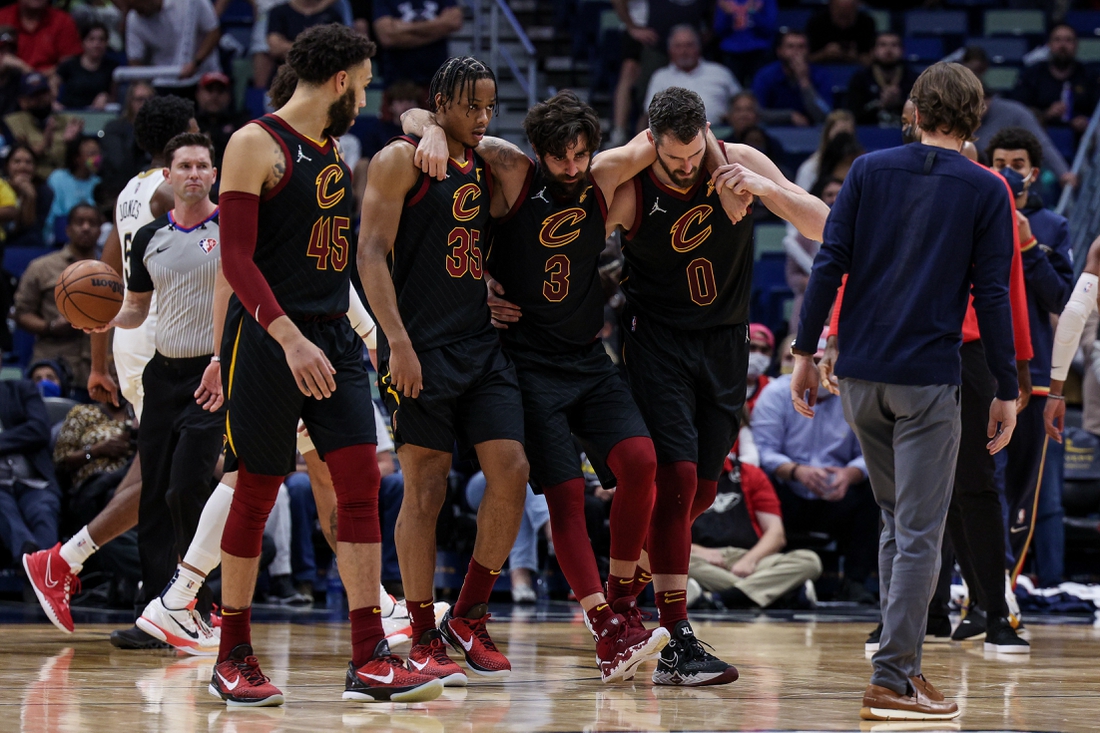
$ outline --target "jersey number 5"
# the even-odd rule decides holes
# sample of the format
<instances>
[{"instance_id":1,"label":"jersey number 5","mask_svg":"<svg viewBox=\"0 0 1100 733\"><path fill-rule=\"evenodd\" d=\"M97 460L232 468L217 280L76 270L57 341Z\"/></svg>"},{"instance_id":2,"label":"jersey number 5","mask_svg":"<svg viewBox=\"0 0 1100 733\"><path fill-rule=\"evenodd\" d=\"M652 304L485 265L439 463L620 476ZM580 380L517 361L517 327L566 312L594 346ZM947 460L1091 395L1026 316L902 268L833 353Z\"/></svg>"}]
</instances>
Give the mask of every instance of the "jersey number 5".
<instances>
[{"instance_id":1,"label":"jersey number 5","mask_svg":"<svg viewBox=\"0 0 1100 733\"><path fill-rule=\"evenodd\" d=\"M307 250L307 255L316 258L316 266L318 270L326 270L330 262L335 272L342 272L348 264L350 248L346 233L349 231L351 222L347 217L327 217L321 216L313 225Z\"/></svg>"},{"instance_id":2,"label":"jersey number 5","mask_svg":"<svg viewBox=\"0 0 1100 733\"><path fill-rule=\"evenodd\" d=\"M545 298L549 301L555 303L560 302L567 297L569 289L570 261L566 255L558 254L550 257L546 263L545 272L549 273L548 281L544 281L542 291Z\"/></svg>"},{"instance_id":3,"label":"jersey number 5","mask_svg":"<svg viewBox=\"0 0 1100 733\"><path fill-rule=\"evenodd\" d=\"M476 279L482 279L483 274L482 257L478 243L480 236L480 231L459 227L454 227L448 236L447 243L451 248L451 253L446 258L446 268L449 275L454 278L460 278L468 273Z\"/></svg>"}]
</instances>

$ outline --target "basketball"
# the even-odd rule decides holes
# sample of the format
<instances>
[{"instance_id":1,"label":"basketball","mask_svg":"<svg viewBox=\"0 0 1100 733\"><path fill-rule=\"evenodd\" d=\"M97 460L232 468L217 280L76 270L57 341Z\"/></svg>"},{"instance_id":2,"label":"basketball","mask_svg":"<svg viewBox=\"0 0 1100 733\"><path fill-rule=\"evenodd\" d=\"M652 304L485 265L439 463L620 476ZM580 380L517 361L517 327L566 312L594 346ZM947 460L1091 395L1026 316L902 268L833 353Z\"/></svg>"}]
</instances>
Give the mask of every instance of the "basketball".
<instances>
[{"instance_id":1,"label":"basketball","mask_svg":"<svg viewBox=\"0 0 1100 733\"><path fill-rule=\"evenodd\" d=\"M124 287L121 278L111 266L98 260L81 260L68 266L59 277L54 293L58 310L74 327L90 329L105 325L119 313L124 297Z\"/></svg>"}]
</instances>

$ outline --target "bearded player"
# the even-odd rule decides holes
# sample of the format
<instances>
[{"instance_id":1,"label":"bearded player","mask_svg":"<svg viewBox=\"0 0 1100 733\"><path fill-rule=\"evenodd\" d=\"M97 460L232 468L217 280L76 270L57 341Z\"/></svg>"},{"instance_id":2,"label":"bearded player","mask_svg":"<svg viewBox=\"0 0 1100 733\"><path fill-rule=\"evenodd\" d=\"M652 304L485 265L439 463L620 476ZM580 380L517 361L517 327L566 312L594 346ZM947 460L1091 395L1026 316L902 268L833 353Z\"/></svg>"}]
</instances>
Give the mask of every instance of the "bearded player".
<instances>
[{"instance_id":1,"label":"bearded player","mask_svg":"<svg viewBox=\"0 0 1100 733\"><path fill-rule=\"evenodd\" d=\"M333 139L347 132L364 102L375 45L342 25L315 26L299 35L286 60L298 77L294 93L282 108L235 133L225 153L221 196L224 272L234 292L225 328L224 371L227 404L227 461L240 471L222 542L223 606L221 646L209 689L233 706L281 705L284 696L261 671L250 642L250 606L257 573L263 530L283 477L293 469L297 422L301 418L330 470L337 499L337 554L348 595L353 654L345 679L344 699L405 702L435 699L442 691L441 681L407 671L385 642L379 604L380 538L377 500L379 485L369 379L362 358L362 343L347 320L353 210L350 172L340 157Z\"/></svg>"},{"instance_id":2,"label":"bearded player","mask_svg":"<svg viewBox=\"0 0 1100 733\"><path fill-rule=\"evenodd\" d=\"M735 193L756 195L771 211L794 224L807 237L819 241L828 210L824 203L788 182L772 162L748 145L724 144L729 164L716 169L704 166L706 116L702 101L696 93L674 86L655 95L649 107L649 135L656 147L658 161L617 190L608 218L609 231L620 225L625 232L622 290L628 302L622 316L624 360L631 389L653 438L657 458L656 499L648 536L648 548L661 626L672 635L652 676L654 684L691 686L723 684L737 680L737 669L705 651L687 620L686 585L691 546L690 523L713 502L724 460L736 437L744 399L748 352L748 309L752 278L753 232L751 217L737 221L717 214L719 187L730 186Z\"/></svg>"}]
</instances>

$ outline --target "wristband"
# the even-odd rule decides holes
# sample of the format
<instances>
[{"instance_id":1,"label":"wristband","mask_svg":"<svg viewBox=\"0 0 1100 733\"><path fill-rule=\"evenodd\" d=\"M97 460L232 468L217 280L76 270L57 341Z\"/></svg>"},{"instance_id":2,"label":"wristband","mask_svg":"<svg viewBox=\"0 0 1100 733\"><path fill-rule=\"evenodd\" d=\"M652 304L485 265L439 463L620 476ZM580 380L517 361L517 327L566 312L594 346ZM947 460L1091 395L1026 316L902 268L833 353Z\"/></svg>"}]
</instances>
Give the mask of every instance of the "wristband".
<instances>
[{"instance_id":1,"label":"wristband","mask_svg":"<svg viewBox=\"0 0 1100 733\"><path fill-rule=\"evenodd\" d=\"M797 482L796 474L797 470L801 465L795 462L791 470L789 476L789 480Z\"/></svg>"},{"instance_id":2,"label":"wristband","mask_svg":"<svg viewBox=\"0 0 1100 733\"><path fill-rule=\"evenodd\" d=\"M213 363L220 363L221 361L220 356L216 355L212 355L210 361Z\"/></svg>"},{"instance_id":3,"label":"wristband","mask_svg":"<svg viewBox=\"0 0 1100 733\"><path fill-rule=\"evenodd\" d=\"M1047 395L1048 400L1049 399L1053 399L1058 400L1065 401L1065 396L1063 395L1056 395L1052 393L1051 393Z\"/></svg>"},{"instance_id":4,"label":"wristband","mask_svg":"<svg viewBox=\"0 0 1100 733\"><path fill-rule=\"evenodd\" d=\"M1025 242L1021 244L1020 252L1026 252L1038 245L1037 238L1033 235L1030 239Z\"/></svg>"}]
</instances>

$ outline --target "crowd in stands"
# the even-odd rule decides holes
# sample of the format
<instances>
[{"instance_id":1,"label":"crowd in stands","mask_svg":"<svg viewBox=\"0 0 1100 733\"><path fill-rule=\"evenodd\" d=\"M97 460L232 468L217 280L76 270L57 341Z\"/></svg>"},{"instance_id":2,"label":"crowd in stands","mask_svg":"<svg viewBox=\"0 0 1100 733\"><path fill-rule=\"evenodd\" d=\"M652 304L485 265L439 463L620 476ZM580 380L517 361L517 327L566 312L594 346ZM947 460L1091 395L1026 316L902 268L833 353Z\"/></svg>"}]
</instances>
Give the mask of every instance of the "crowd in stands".
<instances>
[{"instance_id":1,"label":"crowd in stands","mask_svg":"<svg viewBox=\"0 0 1100 733\"><path fill-rule=\"evenodd\" d=\"M0 379L0 455L14 468L0 471L0 565L32 549L45 548L89 521L115 491L134 456L136 425L126 407L91 403L85 390L90 362L90 339L60 316L52 294L58 275L72 262L96 257L111 225L114 200L127 181L149 164L134 138L133 122L144 101L166 92L194 100L197 127L212 136L218 165L232 132L264 111L264 94L298 33L318 23L345 23L379 42L375 71L384 92L376 114L362 116L340 144L360 200L371 158L399 131L402 112L426 103L428 81L448 54L447 38L463 27L463 8L451 0L0 0L0 239L6 255L0 295L17 328L0 327L7 364L27 379ZM1068 162L1100 99L1100 72L1078 57L1079 30L1050 16L1047 3L1035 2L1047 30L1025 33L1026 51L1007 62L980 37L982 3L961 3L968 24L954 48L906 33L908 16L897 6L955 8L953 3L831 1L803 7L774 0L611 0L621 23L619 72L609 115L612 146L645 128L647 100L671 85L698 91L718 135L760 149L799 185L832 205L855 158L869 149L902 143L905 101L921 68L945 56L965 64L986 81L987 110L975 144L981 156L998 131L1022 130L1034 139L1032 197L1019 205L1029 215L1052 205L1060 188L1078 184ZM878 516L859 446L837 400L823 392L815 421L798 418L790 403L786 333L793 333L817 246L790 227L783 242L791 319L753 325L745 427L729 458L715 503L693 530L691 602L737 608L812 605L816 597L873 604L876 591ZM305 468L288 477L269 524L265 597L283 605L306 606L333 584L335 570ZM554 563L546 500L528 489L523 524L508 567L515 602L535 602ZM457 555L470 551L475 513L486 484L476 465L457 457L439 548ZM391 443L379 445L385 585L401 592L392 535L404 484ZM602 564L609 554L608 519L614 493L579 449L588 487L585 509L589 535ZM121 550L101 560L115 576L133 582L136 553ZM816 150L794 142L793 127L817 140ZM65 414L46 409L66 399L79 403ZM109 593L112 602L126 603L125 581ZM614 344L614 317L609 307L607 337ZM1057 567L1043 581L1061 580Z\"/></svg>"}]
</instances>

